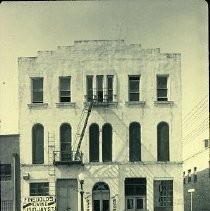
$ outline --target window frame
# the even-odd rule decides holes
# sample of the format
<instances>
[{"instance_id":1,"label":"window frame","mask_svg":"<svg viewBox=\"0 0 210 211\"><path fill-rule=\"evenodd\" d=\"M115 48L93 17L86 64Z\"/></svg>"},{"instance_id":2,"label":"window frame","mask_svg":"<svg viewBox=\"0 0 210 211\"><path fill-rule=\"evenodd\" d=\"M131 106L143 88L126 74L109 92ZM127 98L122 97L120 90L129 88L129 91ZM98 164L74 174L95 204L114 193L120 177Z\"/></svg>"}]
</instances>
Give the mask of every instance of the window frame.
<instances>
[{"instance_id":1,"label":"window frame","mask_svg":"<svg viewBox=\"0 0 210 211\"><path fill-rule=\"evenodd\" d=\"M29 192L30 196L49 196L49 182L33 182L29 183ZM32 189L35 189L34 193L32 193ZM32 188L32 185L36 186ZM39 192L41 188L42 192ZM48 190L45 190L46 189Z\"/></svg>"},{"instance_id":2,"label":"window frame","mask_svg":"<svg viewBox=\"0 0 210 211\"><path fill-rule=\"evenodd\" d=\"M31 77L31 102L34 104L44 103L44 77ZM37 80L41 80L42 82L42 88L38 89L34 89L34 81L35 81ZM42 99L41 101L35 100L34 99L35 94L33 93L41 93L41 97Z\"/></svg>"},{"instance_id":3,"label":"window frame","mask_svg":"<svg viewBox=\"0 0 210 211\"><path fill-rule=\"evenodd\" d=\"M72 94L71 91L71 76L60 76L59 79L59 102L62 103L69 103L72 101L71 97L72 99L71 94ZM69 80L69 84L67 85L69 85L69 89L64 90L62 89L61 91L61 84L62 80L64 80L67 79ZM69 92L68 96L62 96L61 92L62 93L63 92ZM69 98L69 101L64 101L60 100L63 98Z\"/></svg>"},{"instance_id":4,"label":"window frame","mask_svg":"<svg viewBox=\"0 0 210 211\"><path fill-rule=\"evenodd\" d=\"M96 75L96 96L97 102L103 102L104 100L104 75ZM99 83L100 81L101 83L101 84ZM101 78L101 82L100 80Z\"/></svg>"},{"instance_id":5,"label":"window frame","mask_svg":"<svg viewBox=\"0 0 210 211\"><path fill-rule=\"evenodd\" d=\"M128 101L131 102L139 102L140 100L140 81L141 75L128 75ZM138 90L136 91L131 91L131 84L130 86L131 81L138 81ZM131 100L131 95L135 95L133 94L138 95L138 100ZM132 80L130 79L133 78L139 78L134 80Z\"/></svg>"},{"instance_id":6,"label":"window frame","mask_svg":"<svg viewBox=\"0 0 210 211\"><path fill-rule=\"evenodd\" d=\"M165 102L169 101L169 75L167 74L157 74L156 77L156 96L157 102ZM160 87L158 87L158 79L160 78L166 78L166 88ZM164 91L162 90L166 90L166 96L158 96L159 92L160 91Z\"/></svg>"},{"instance_id":7,"label":"window frame","mask_svg":"<svg viewBox=\"0 0 210 211\"><path fill-rule=\"evenodd\" d=\"M88 102L92 101L94 97L93 86L93 82L94 76L92 75L86 75L86 101ZM88 82L89 79L91 79L91 88L89 90L89 83L90 81Z\"/></svg>"},{"instance_id":8,"label":"window frame","mask_svg":"<svg viewBox=\"0 0 210 211\"><path fill-rule=\"evenodd\" d=\"M32 128L32 164L44 164L44 145L45 141L44 141L45 139L44 134L45 136L44 130L44 126L42 124L38 123L36 124L34 124ZM35 139L34 135L35 136L35 132L37 132L36 126L37 127L38 125L42 131L43 135L42 133L43 137L42 135L43 140L41 141L44 143L41 143L40 137L39 139L36 137ZM36 150L37 144L36 142L38 139L40 141L39 144L42 144L42 151L41 153L43 154L39 155L41 154L35 154L38 152L33 152ZM36 158L39 157L40 157L41 155L41 158ZM41 160L40 162L37 160ZM36 131L33 130L35 130L36 128ZM36 135L37 136L37 133Z\"/></svg>"},{"instance_id":9,"label":"window frame","mask_svg":"<svg viewBox=\"0 0 210 211\"><path fill-rule=\"evenodd\" d=\"M12 168L11 164L2 164L1 162L0 167L0 180L3 181L7 181L12 179Z\"/></svg>"},{"instance_id":10,"label":"window frame","mask_svg":"<svg viewBox=\"0 0 210 211\"><path fill-rule=\"evenodd\" d=\"M106 89L107 92L106 94L107 98L108 103L109 102L113 102L114 98L114 75L107 75L106 79L107 77L107 91ZM109 86L109 79L111 79L111 85L112 87Z\"/></svg>"}]
</instances>

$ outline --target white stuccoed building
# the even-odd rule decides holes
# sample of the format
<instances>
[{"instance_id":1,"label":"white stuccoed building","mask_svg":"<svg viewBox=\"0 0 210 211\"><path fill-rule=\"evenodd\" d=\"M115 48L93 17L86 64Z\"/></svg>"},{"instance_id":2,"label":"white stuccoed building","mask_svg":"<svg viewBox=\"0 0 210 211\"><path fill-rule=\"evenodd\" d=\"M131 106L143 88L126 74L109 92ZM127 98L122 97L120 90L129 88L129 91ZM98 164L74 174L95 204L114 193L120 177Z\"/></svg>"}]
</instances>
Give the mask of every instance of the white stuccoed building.
<instances>
[{"instance_id":1,"label":"white stuccoed building","mask_svg":"<svg viewBox=\"0 0 210 211\"><path fill-rule=\"evenodd\" d=\"M84 41L75 41L73 46L59 46L55 51L39 51L37 57L22 57L18 59L19 69L19 129L20 135L21 189L22 210L32 211L33 210L40 211L45 208L53 211L56 205L58 211L68 210L77 211L124 211L183 211L182 151L181 128L181 65L180 54L168 53L160 53L160 49L142 49L140 44L127 44L122 40L86 40Z\"/></svg>"}]
</instances>

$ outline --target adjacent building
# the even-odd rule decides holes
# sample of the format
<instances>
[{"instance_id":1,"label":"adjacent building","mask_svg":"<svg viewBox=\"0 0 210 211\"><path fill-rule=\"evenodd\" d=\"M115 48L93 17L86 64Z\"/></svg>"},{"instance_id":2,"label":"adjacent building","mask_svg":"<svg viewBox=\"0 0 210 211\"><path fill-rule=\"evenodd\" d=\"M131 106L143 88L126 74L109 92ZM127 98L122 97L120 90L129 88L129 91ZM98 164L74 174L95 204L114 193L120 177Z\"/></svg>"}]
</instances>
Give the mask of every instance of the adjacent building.
<instances>
[{"instance_id":1,"label":"adjacent building","mask_svg":"<svg viewBox=\"0 0 210 211\"><path fill-rule=\"evenodd\" d=\"M16 211L20 210L20 173L19 152L19 135L15 134L11 134L13 135L0 135L0 199L1 211Z\"/></svg>"},{"instance_id":2,"label":"adjacent building","mask_svg":"<svg viewBox=\"0 0 210 211\"><path fill-rule=\"evenodd\" d=\"M205 96L192 110L191 112L187 114L183 120L183 155L184 163L183 167L184 193L184 211L190 211L192 206L193 211L210 211L210 153L209 130L209 109L208 96ZM191 199L191 194L188 190L193 190L192 195L192 202Z\"/></svg>"},{"instance_id":3,"label":"adjacent building","mask_svg":"<svg viewBox=\"0 0 210 211\"><path fill-rule=\"evenodd\" d=\"M73 46L59 46L55 51L39 51L37 57L22 57L18 59L19 69L19 117L21 177L21 192L22 210L30 211L43 209L47 207L51 210L56 210L89 211L130 211L134 210L143 211L183 211L182 147L181 126L181 61L179 53L161 53L159 49L144 49L138 44L127 44L122 40L85 40L74 42Z\"/></svg>"}]
</instances>

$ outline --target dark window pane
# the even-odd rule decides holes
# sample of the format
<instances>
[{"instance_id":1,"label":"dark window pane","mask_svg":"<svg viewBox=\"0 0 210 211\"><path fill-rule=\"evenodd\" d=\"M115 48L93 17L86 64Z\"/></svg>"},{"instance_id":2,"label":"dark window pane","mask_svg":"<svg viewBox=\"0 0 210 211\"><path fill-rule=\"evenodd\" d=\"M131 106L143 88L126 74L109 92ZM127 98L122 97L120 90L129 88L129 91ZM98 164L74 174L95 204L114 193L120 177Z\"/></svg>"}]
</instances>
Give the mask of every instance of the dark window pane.
<instances>
[{"instance_id":1,"label":"dark window pane","mask_svg":"<svg viewBox=\"0 0 210 211\"><path fill-rule=\"evenodd\" d=\"M103 200L103 211L109 211L109 200Z\"/></svg>"},{"instance_id":2,"label":"dark window pane","mask_svg":"<svg viewBox=\"0 0 210 211\"><path fill-rule=\"evenodd\" d=\"M141 124L133 122L135 123L131 123L129 127L129 155L130 161L140 161L141 159L141 146L140 129L140 125Z\"/></svg>"},{"instance_id":3,"label":"dark window pane","mask_svg":"<svg viewBox=\"0 0 210 211\"><path fill-rule=\"evenodd\" d=\"M112 161L112 128L110 124L106 124L103 126L102 133L102 160L103 162Z\"/></svg>"},{"instance_id":4,"label":"dark window pane","mask_svg":"<svg viewBox=\"0 0 210 211\"><path fill-rule=\"evenodd\" d=\"M38 124L37 124L33 126L32 131L32 145L33 151L32 149L33 154L32 156L33 164L40 164L44 163L44 127L42 125Z\"/></svg>"},{"instance_id":5,"label":"dark window pane","mask_svg":"<svg viewBox=\"0 0 210 211\"><path fill-rule=\"evenodd\" d=\"M33 86L33 90L43 90L43 78L34 78L33 80L32 78Z\"/></svg>"},{"instance_id":6,"label":"dark window pane","mask_svg":"<svg viewBox=\"0 0 210 211\"><path fill-rule=\"evenodd\" d=\"M140 77L138 76L129 76L129 101L139 101L139 87Z\"/></svg>"},{"instance_id":7,"label":"dark window pane","mask_svg":"<svg viewBox=\"0 0 210 211\"><path fill-rule=\"evenodd\" d=\"M137 198L136 201L136 209L143 209L143 199Z\"/></svg>"},{"instance_id":8,"label":"dark window pane","mask_svg":"<svg viewBox=\"0 0 210 211\"><path fill-rule=\"evenodd\" d=\"M43 183L30 183L30 196L45 196L49 195L49 183L47 182Z\"/></svg>"},{"instance_id":9,"label":"dark window pane","mask_svg":"<svg viewBox=\"0 0 210 211\"><path fill-rule=\"evenodd\" d=\"M100 211L100 200L94 200L94 211Z\"/></svg>"},{"instance_id":10,"label":"dark window pane","mask_svg":"<svg viewBox=\"0 0 210 211\"><path fill-rule=\"evenodd\" d=\"M103 91L97 91L97 98L98 102L103 102Z\"/></svg>"},{"instance_id":11,"label":"dark window pane","mask_svg":"<svg viewBox=\"0 0 210 211\"><path fill-rule=\"evenodd\" d=\"M70 83L70 77L61 77L60 80L60 102L71 102L71 98Z\"/></svg>"},{"instance_id":12,"label":"dark window pane","mask_svg":"<svg viewBox=\"0 0 210 211\"><path fill-rule=\"evenodd\" d=\"M70 77L62 77L64 78L60 78L60 88L61 92L63 90L70 90Z\"/></svg>"},{"instance_id":13,"label":"dark window pane","mask_svg":"<svg viewBox=\"0 0 210 211\"><path fill-rule=\"evenodd\" d=\"M107 79L107 87L108 85L107 90L107 96L108 94L107 98L109 102L112 102L113 100L113 76L108 76Z\"/></svg>"},{"instance_id":14,"label":"dark window pane","mask_svg":"<svg viewBox=\"0 0 210 211\"><path fill-rule=\"evenodd\" d=\"M89 129L89 156L90 162L98 162L99 160L99 126L96 124L92 124Z\"/></svg>"},{"instance_id":15,"label":"dark window pane","mask_svg":"<svg viewBox=\"0 0 210 211\"><path fill-rule=\"evenodd\" d=\"M167 76L158 76L157 79L157 88L167 88Z\"/></svg>"},{"instance_id":16,"label":"dark window pane","mask_svg":"<svg viewBox=\"0 0 210 211\"><path fill-rule=\"evenodd\" d=\"M103 91L103 76L97 76L97 90L99 91Z\"/></svg>"},{"instance_id":17,"label":"dark window pane","mask_svg":"<svg viewBox=\"0 0 210 211\"><path fill-rule=\"evenodd\" d=\"M32 81L32 103L42 103L43 101L43 78L33 78Z\"/></svg>"},{"instance_id":18,"label":"dark window pane","mask_svg":"<svg viewBox=\"0 0 210 211\"><path fill-rule=\"evenodd\" d=\"M130 93L129 97L129 101L139 101L139 93Z\"/></svg>"},{"instance_id":19,"label":"dark window pane","mask_svg":"<svg viewBox=\"0 0 210 211\"><path fill-rule=\"evenodd\" d=\"M130 92L139 92L139 81L130 81Z\"/></svg>"},{"instance_id":20,"label":"dark window pane","mask_svg":"<svg viewBox=\"0 0 210 211\"><path fill-rule=\"evenodd\" d=\"M159 89L158 92L158 97L163 97L167 98L167 89Z\"/></svg>"},{"instance_id":21,"label":"dark window pane","mask_svg":"<svg viewBox=\"0 0 210 211\"><path fill-rule=\"evenodd\" d=\"M11 164L0 164L0 180L4 181L11 180Z\"/></svg>"},{"instance_id":22,"label":"dark window pane","mask_svg":"<svg viewBox=\"0 0 210 211\"><path fill-rule=\"evenodd\" d=\"M68 161L71 157L71 127L70 125L65 123L66 124L62 124L60 128L60 136L61 152L61 161Z\"/></svg>"},{"instance_id":23,"label":"dark window pane","mask_svg":"<svg viewBox=\"0 0 210 211\"><path fill-rule=\"evenodd\" d=\"M158 153L158 161L169 161L169 127L167 123L160 123L159 125L158 123L157 131Z\"/></svg>"},{"instance_id":24,"label":"dark window pane","mask_svg":"<svg viewBox=\"0 0 210 211\"><path fill-rule=\"evenodd\" d=\"M87 76L87 101L91 101L93 98L93 76Z\"/></svg>"},{"instance_id":25,"label":"dark window pane","mask_svg":"<svg viewBox=\"0 0 210 211\"><path fill-rule=\"evenodd\" d=\"M127 209L134 209L134 199L127 199Z\"/></svg>"}]
</instances>

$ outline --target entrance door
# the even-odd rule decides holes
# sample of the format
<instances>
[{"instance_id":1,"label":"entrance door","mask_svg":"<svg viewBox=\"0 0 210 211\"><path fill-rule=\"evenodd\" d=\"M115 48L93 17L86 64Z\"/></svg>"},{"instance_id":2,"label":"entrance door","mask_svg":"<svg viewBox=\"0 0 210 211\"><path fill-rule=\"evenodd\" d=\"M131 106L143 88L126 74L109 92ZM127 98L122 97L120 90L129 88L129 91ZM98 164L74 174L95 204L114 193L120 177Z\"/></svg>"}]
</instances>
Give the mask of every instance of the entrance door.
<instances>
[{"instance_id":1,"label":"entrance door","mask_svg":"<svg viewBox=\"0 0 210 211\"><path fill-rule=\"evenodd\" d=\"M145 208L145 197L137 196L127 196L126 199L126 211L143 211L147 210Z\"/></svg>"},{"instance_id":2,"label":"entrance door","mask_svg":"<svg viewBox=\"0 0 210 211\"><path fill-rule=\"evenodd\" d=\"M57 210L60 211L77 211L78 209L78 193L77 180L75 179L60 179L58 180L57 181Z\"/></svg>"},{"instance_id":3,"label":"entrance door","mask_svg":"<svg viewBox=\"0 0 210 211\"><path fill-rule=\"evenodd\" d=\"M98 182L100 183L96 183L93 188L93 211L107 211L111 210L109 208L110 205L109 204L110 193L108 185L102 182Z\"/></svg>"}]
</instances>

